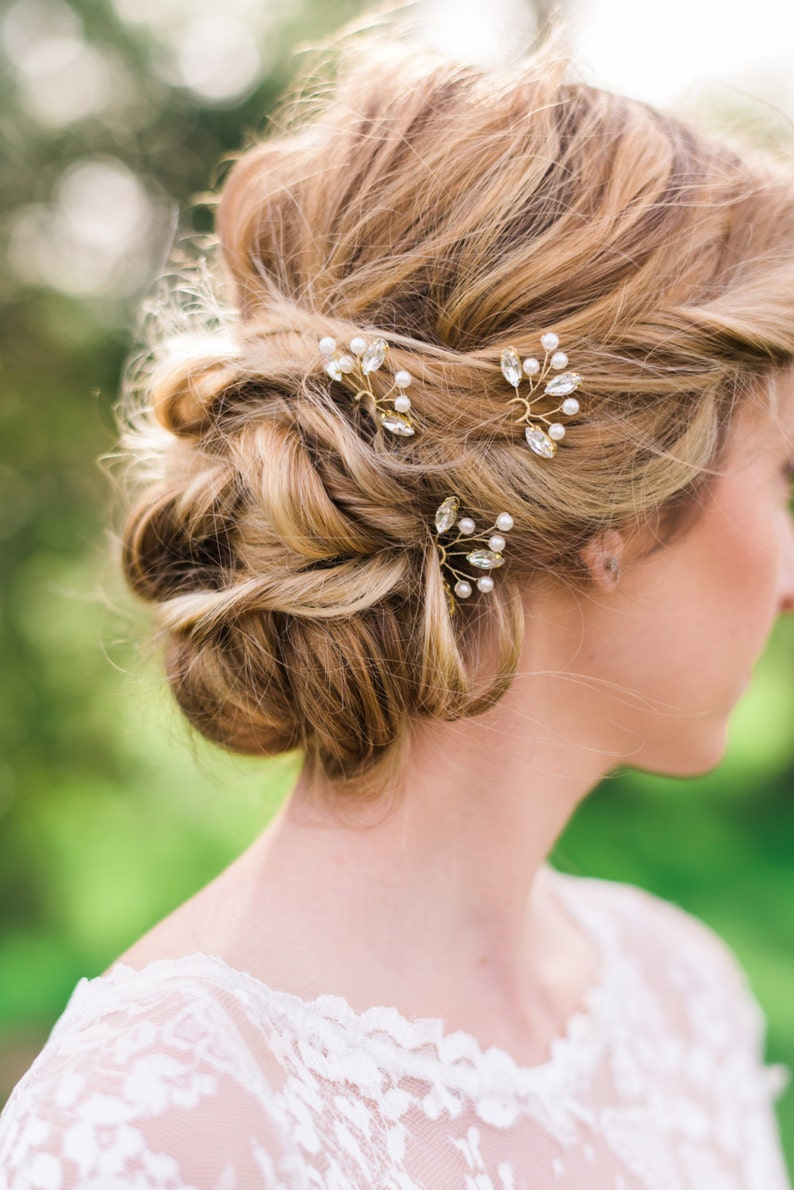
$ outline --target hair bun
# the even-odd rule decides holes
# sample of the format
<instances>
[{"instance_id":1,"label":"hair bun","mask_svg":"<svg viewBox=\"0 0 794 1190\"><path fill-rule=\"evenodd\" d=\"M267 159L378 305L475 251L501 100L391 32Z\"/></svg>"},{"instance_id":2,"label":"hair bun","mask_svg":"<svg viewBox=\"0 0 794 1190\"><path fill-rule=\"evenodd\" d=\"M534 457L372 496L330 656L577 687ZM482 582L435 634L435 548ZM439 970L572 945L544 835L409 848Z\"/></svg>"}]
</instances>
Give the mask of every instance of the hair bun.
<instances>
[{"instance_id":1,"label":"hair bun","mask_svg":"<svg viewBox=\"0 0 794 1190\"><path fill-rule=\"evenodd\" d=\"M691 505L716 457L738 400L794 356L789 280L794 274L794 203L791 182L633 101L564 80L562 66L542 55L506 76L457 66L395 44L389 55L358 53L314 106L297 105L305 126L243 153L226 179L218 208L218 230L235 312L221 315L216 297L196 338L172 336L169 310L164 311L155 368L141 377L142 408L132 413L125 443L139 461L137 495L124 532L124 567L133 589L155 606L166 638L168 672L180 704L200 731L231 748L266 754L300 746L315 767L351 789L383 780L413 717L461 717L481 710L508 686L522 643L522 604L538 574L582 581L581 547L597 532ZM507 400L498 361L504 347L531 348L549 327L570 347L587 385L587 417L565 439L551 465L532 456ZM510 565L487 601L449 615L433 533L433 512L452 491L477 518L511 512ZM326 376L317 344L325 334L344 344L375 329L388 340L396 367L411 371L418 433L408 441L389 440L353 389Z\"/></svg>"}]
</instances>

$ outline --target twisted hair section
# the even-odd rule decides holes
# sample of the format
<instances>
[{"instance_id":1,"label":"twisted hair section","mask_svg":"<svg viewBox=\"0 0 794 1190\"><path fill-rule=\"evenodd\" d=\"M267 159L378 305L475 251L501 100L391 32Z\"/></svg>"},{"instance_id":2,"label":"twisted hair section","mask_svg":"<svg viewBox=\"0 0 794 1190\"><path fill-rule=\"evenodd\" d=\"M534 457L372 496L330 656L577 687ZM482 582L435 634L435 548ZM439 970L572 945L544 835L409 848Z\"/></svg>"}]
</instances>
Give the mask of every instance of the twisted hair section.
<instances>
[{"instance_id":1,"label":"twisted hair section","mask_svg":"<svg viewBox=\"0 0 794 1190\"><path fill-rule=\"evenodd\" d=\"M134 590L153 605L164 639L169 677L184 713L206 736L236 750L268 755L295 748L338 787L366 794L396 776L413 719L469 717L492 705L508 687L520 653L524 605L539 575L581 581L581 547L605 528L635 526L691 509L715 467L734 410L794 359L794 188L784 168L698 137L686 126L633 102L569 80L565 67L542 53L506 75L459 66L392 40L342 55L335 80L311 103L304 94L269 138L239 155L221 191L216 222L222 262L214 283L229 295L224 316L177 335L159 332L126 424L133 496L123 536L125 572ZM506 344L529 354L553 328L583 376L586 411L551 462L528 452L498 364ZM433 510L451 492L485 524L503 509L514 515L509 562L492 593L450 614L432 531ZM347 344L354 335L383 335L390 343L390 368L410 370L418 433L410 441L389 439L348 385L328 382L316 344L324 334Z\"/></svg>"}]
</instances>

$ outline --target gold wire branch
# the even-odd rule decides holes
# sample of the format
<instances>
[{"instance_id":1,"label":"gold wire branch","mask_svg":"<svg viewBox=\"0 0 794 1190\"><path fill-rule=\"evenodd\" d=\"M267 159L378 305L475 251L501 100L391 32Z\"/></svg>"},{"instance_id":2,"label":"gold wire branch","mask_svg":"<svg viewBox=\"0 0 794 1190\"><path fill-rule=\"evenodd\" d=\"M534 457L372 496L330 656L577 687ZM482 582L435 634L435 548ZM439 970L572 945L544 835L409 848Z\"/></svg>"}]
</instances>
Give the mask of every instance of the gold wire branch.
<instances>
[{"instance_id":1,"label":"gold wire branch","mask_svg":"<svg viewBox=\"0 0 794 1190\"><path fill-rule=\"evenodd\" d=\"M473 591L472 582L475 576L458 568L450 559L464 558L480 575L476 580L477 589L485 594L491 592L495 584L490 572L503 566L506 541L503 535L513 527L514 519L508 512L500 513L490 527L478 533L474 520L466 515L459 517L460 500L453 495L446 498L435 512L436 546L450 613L454 614L457 607L455 596L461 599L469 598ZM449 542L440 539L454 529L458 532ZM467 548L457 549L464 541ZM453 588L451 579L455 580Z\"/></svg>"},{"instance_id":2,"label":"gold wire branch","mask_svg":"<svg viewBox=\"0 0 794 1190\"><path fill-rule=\"evenodd\" d=\"M384 338L377 338L370 343L360 336L353 337L350 344L351 355L339 350L333 337L327 336L320 340L319 345L325 371L334 381L343 382L349 375L358 387L353 399L359 404L363 399L373 415L388 432L396 436L409 437L415 435L416 427L408 414L412 403L404 390L413 382L410 373L402 369L394 374L391 386L385 394L378 396L373 389L370 375L382 367L388 354L388 346Z\"/></svg>"},{"instance_id":3,"label":"gold wire branch","mask_svg":"<svg viewBox=\"0 0 794 1190\"><path fill-rule=\"evenodd\" d=\"M557 445L565 436L567 428L559 421L554 419L556 414L571 418L580 412L580 403L572 394L581 386L582 378L579 373L567 370L569 361L567 354L559 349L559 338L554 332L548 332L542 336L540 341L544 354L542 360L535 356L530 356L522 360L514 346L502 350L500 362L502 374L515 391L515 395L507 401L507 405L523 405L523 413L517 418L516 424L524 424L526 441L535 454L545 458L553 458L557 451ZM533 402L541 396L549 396L563 398L558 406L547 413L533 411ZM526 396L517 390L524 379L528 380L529 387Z\"/></svg>"}]
</instances>

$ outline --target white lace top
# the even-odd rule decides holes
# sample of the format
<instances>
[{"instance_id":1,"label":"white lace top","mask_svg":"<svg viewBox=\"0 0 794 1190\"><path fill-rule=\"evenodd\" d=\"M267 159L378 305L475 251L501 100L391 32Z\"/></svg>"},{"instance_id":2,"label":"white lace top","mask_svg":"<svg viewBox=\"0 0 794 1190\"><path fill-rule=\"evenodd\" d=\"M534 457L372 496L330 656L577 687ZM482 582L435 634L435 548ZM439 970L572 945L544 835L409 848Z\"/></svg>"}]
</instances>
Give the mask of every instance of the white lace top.
<instances>
[{"instance_id":1,"label":"white lace top","mask_svg":"<svg viewBox=\"0 0 794 1190\"><path fill-rule=\"evenodd\" d=\"M253 1190L257 1188L428 1190L782 1190L788 1186L771 1105L781 1072L762 1068L762 1018L731 955L712 933L684 913L631 887L556 875L565 903L601 948L600 978L544 1063L527 1069L497 1047L484 1050L465 1032L446 1033L440 1019L407 1020L393 1008L376 1007L360 1013L332 994L308 1002L276 990L208 955L158 961L137 972L118 964L108 976L80 982L39 1058L17 1087L0 1119L0 1186L5 1190Z\"/></svg>"}]
</instances>

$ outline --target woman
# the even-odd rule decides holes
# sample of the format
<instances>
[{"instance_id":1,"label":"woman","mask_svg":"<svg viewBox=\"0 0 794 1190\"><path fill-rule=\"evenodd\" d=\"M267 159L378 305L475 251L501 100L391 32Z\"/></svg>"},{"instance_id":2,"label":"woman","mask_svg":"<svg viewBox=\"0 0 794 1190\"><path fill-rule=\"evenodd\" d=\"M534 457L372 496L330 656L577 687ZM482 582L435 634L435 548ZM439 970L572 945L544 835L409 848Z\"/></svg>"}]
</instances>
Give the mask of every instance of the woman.
<instances>
[{"instance_id":1,"label":"woman","mask_svg":"<svg viewBox=\"0 0 794 1190\"><path fill-rule=\"evenodd\" d=\"M161 335L125 440L141 469L123 539L125 571L135 591L155 606L175 696L193 725L229 748L266 756L301 748L305 769L278 819L233 866L134 946L108 975L83 983L1 1119L0 1164L8 1187L263 1187L735 1188L787 1187L761 1055L761 1017L731 954L702 924L637 889L556 874L545 860L576 805L617 764L682 775L702 773L721 759L727 721L777 614L794 607L794 535L788 505L794 433L794 185L788 172L738 154L641 105L570 81L548 56L498 75L465 69L402 45L359 40L311 105L304 97L285 132L241 155L222 189L217 222L234 312L182 338Z\"/></svg>"}]
</instances>

